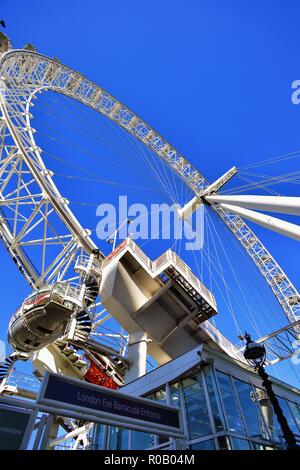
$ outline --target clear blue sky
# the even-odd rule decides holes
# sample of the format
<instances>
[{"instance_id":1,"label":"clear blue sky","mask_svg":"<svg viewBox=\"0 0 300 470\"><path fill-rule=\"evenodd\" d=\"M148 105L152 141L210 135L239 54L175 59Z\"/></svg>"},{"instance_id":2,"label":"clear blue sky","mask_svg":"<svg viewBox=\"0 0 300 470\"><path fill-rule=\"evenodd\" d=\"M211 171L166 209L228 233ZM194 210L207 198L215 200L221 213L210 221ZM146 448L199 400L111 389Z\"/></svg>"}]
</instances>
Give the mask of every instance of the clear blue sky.
<instances>
[{"instance_id":1,"label":"clear blue sky","mask_svg":"<svg viewBox=\"0 0 300 470\"><path fill-rule=\"evenodd\" d=\"M291 103L291 83L300 77L299 48L299 28L300 6L298 1L260 0L209 0L121 1L71 0L44 2L30 0L26 2L1 0L0 15L7 23L6 31L15 47L21 47L28 42L34 44L40 52L60 60L105 88L140 115L171 142L180 151L211 181L233 165L242 166L271 157L300 150L300 107ZM5 335L7 322L10 314L28 292L27 286L1 247L2 278L0 288L2 314L0 319L1 337ZM259 228L257 232L299 289L299 244ZM297 185L285 187L288 194L298 195ZM279 174L290 170L284 161L277 169ZM287 372L280 377L294 383L294 377Z\"/></svg>"}]
</instances>

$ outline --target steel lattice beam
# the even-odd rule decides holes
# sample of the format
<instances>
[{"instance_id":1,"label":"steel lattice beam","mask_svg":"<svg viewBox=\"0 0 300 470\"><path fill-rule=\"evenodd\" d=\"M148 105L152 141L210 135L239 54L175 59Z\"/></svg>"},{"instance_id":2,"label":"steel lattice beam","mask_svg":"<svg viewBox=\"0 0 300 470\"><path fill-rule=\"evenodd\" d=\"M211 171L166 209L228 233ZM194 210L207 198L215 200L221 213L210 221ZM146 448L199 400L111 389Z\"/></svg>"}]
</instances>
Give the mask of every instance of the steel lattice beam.
<instances>
[{"instance_id":1,"label":"steel lattice beam","mask_svg":"<svg viewBox=\"0 0 300 470\"><path fill-rule=\"evenodd\" d=\"M11 148L15 146L43 193L47 194L50 204L71 233L86 252L90 253L95 246L67 206L53 182L43 163L40 150L34 143L33 130L30 125L30 116L28 102L33 93L38 89L55 91L71 97L106 116L142 142L154 152L176 172L198 196L209 186L208 181L173 147L159 134L128 108L107 92L78 73L54 60L34 52L22 50L12 50L3 55L0 66L2 80L1 99L1 106L3 117L2 132L6 133L5 125L7 125ZM299 318L300 308L300 297L297 290L265 247L240 217L217 206L212 206L248 253L269 285L287 317L292 323ZM26 264L20 247L13 252L20 266L25 266L25 271L34 282L38 279ZM6 221L2 221L2 233L6 233L6 242L9 248L14 238ZM1 158L4 165L9 156L8 150L9 144L5 143L6 152Z\"/></svg>"},{"instance_id":2,"label":"steel lattice beam","mask_svg":"<svg viewBox=\"0 0 300 470\"><path fill-rule=\"evenodd\" d=\"M265 347L267 352L267 365L273 365L283 360L289 359L296 354L299 355L300 351L300 345L297 334L295 330L299 329L300 324L300 320L295 322L287 325L275 331L256 340L254 340L258 343L262 343Z\"/></svg>"}]
</instances>

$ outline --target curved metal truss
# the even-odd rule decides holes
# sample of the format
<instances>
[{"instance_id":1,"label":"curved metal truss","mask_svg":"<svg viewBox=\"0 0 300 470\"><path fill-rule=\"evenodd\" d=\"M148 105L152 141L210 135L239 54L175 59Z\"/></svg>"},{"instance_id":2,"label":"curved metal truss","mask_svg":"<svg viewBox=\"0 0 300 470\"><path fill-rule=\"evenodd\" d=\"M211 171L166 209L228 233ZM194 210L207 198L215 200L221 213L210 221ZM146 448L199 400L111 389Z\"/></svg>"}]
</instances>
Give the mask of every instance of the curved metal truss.
<instances>
[{"instance_id":1,"label":"curved metal truss","mask_svg":"<svg viewBox=\"0 0 300 470\"><path fill-rule=\"evenodd\" d=\"M172 168L199 197L209 185L206 179L175 149L166 140L134 113L106 91L59 62L32 51L22 50L13 50L3 54L0 65L1 85L1 107L2 115L0 129L1 140L0 181L0 230L2 238L9 252L31 286L40 287L46 282L62 278L70 265L80 251L89 254L97 247L89 236L89 231L82 228L80 224L68 207L68 201L63 198L51 178L53 174L45 167L41 154L42 150L35 144L30 111L36 93L51 90L68 96L92 108L113 121L145 144ZM269 285L288 319L292 323L298 320L300 311L300 298L299 293L269 252L243 220L237 215L230 213L214 203L212 207L246 250ZM28 254L28 247L39 246L39 252L34 260ZM43 236L35 238L35 233L43 226ZM51 245L51 260L46 259ZM100 254L99 265L104 255ZM53 256L54 246L57 252Z\"/></svg>"}]
</instances>

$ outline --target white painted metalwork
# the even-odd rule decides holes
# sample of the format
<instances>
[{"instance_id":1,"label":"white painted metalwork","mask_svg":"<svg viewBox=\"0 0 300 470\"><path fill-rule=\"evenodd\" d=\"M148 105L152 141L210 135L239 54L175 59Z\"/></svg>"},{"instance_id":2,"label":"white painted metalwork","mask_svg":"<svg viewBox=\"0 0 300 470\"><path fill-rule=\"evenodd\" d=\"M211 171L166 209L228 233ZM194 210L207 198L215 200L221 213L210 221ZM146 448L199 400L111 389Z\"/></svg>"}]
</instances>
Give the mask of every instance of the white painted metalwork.
<instances>
[{"instance_id":1,"label":"white painted metalwork","mask_svg":"<svg viewBox=\"0 0 300 470\"><path fill-rule=\"evenodd\" d=\"M203 203L204 196L212 194L221 189L237 172L237 168L233 167L222 176L219 178L212 184L206 187L201 193L197 195L191 200L182 208L178 210L179 217L188 220L191 214L196 211L199 206Z\"/></svg>"},{"instance_id":2,"label":"white painted metalwork","mask_svg":"<svg viewBox=\"0 0 300 470\"><path fill-rule=\"evenodd\" d=\"M211 203L221 203L239 206L242 207L252 209L288 214L300 215L300 197L271 196L245 195L236 195L232 196L220 195L214 195L208 194L205 199Z\"/></svg>"},{"instance_id":3,"label":"white painted metalwork","mask_svg":"<svg viewBox=\"0 0 300 470\"><path fill-rule=\"evenodd\" d=\"M93 426L93 423L87 423L82 426L78 427L71 431L61 436L56 438L51 441L50 442L48 446L49 448L53 448L58 445L63 443L71 438L74 438L85 439L84 445L83 448L86 449L88 445L88 441L87 437L88 433L92 430ZM78 446L78 439L76 439L75 446L73 446L74 451Z\"/></svg>"},{"instance_id":4,"label":"white painted metalwork","mask_svg":"<svg viewBox=\"0 0 300 470\"><path fill-rule=\"evenodd\" d=\"M46 282L62 278L77 255L85 253L89 256L96 247L89 235L89 231L83 228L68 207L68 201L63 198L52 179L52 172L43 164L42 151L35 143L30 111L37 93L50 90L69 96L101 113L123 128L146 145L173 169L198 196L211 194L219 189L219 184L225 184L221 179L211 186L199 172L157 132L110 94L81 75L55 60L29 50L10 50L2 55L0 66L0 103L2 116L0 123L0 231L3 242L18 267L32 287L40 287ZM269 252L251 230L239 216L217 205L212 205L214 209L246 250L269 285L291 323L299 318L300 308L300 295L291 282ZM57 254L49 261L47 255L49 245L57 247ZM31 259L30 250L34 246L40 246L39 258ZM96 263L100 268L104 257L101 253ZM229 178L235 173L236 169L232 169ZM58 221L61 229L57 229Z\"/></svg>"},{"instance_id":5,"label":"white painted metalwork","mask_svg":"<svg viewBox=\"0 0 300 470\"><path fill-rule=\"evenodd\" d=\"M235 205L229 204L219 203L220 207L223 209L234 213L268 229L297 240L300 240L300 226L274 217L241 207Z\"/></svg>"},{"instance_id":6,"label":"white painted metalwork","mask_svg":"<svg viewBox=\"0 0 300 470\"><path fill-rule=\"evenodd\" d=\"M300 345L296 331L299 329L300 324L300 320L299 320L293 324L289 324L275 331L256 340L257 343L263 343L267 351L268 355L268 364L275 364L283 360L288 359L293 356L299 356L300 352Z\"/></svg>"}]
</instances>

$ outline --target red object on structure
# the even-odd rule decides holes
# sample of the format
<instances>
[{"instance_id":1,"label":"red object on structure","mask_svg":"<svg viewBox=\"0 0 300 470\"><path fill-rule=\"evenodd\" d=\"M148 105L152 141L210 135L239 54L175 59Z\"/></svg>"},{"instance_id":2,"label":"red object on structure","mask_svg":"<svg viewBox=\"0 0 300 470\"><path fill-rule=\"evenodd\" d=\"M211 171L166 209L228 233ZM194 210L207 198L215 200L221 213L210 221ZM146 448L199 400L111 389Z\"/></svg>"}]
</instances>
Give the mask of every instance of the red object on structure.
<instances>
[{"instance_id":1,"label":"red object on structure","mask_svg":"<svg viewBox=\"0 0 300 470\"><path fill-rule=\"evenodd\" d=\"M118 389L119 387L115 382L112 377L110 377L106 374L105 370L101 368L92 361L90 357L88 357L88 358L90 362L90 366L87 372L84 377L84 380L90 383L105 387L111 389Z\"/></svg>"},{"instance_id":2,"label":"red object on structure","mask_svg":"<svg viewBox=\"0 0 300 470\"><path fill-rule=\"evenodd\" d=\"M128 242L128 238L127 238L122 242L121 243L121 244L116 247L114 251L107 256L108 261L109 260L111 259L117 254L126 246Z\"/></svg>"}]
</instances>

